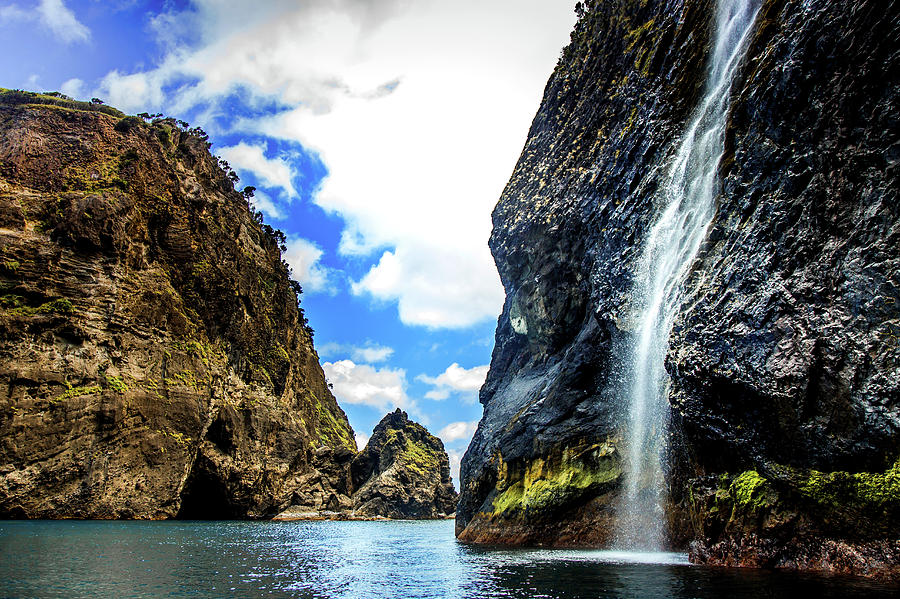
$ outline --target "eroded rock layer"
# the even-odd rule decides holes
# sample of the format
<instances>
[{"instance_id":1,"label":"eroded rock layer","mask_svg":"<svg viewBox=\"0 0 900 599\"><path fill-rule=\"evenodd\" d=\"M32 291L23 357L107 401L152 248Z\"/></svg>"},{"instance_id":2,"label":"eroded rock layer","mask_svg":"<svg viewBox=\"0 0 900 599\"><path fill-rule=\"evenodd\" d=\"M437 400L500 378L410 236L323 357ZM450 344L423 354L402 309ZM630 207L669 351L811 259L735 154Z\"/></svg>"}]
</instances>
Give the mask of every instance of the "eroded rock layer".
<instances>
[{"instance_id":1,"label":"eroded rock layer","mask_svg":"<svg viewBox=\"0 0 900 599\"><path fill-rule=\"evenodd\" d=\"M694 561L824 569L862 574L897 575L900 487L896 464L900 453L900 331L900 204L898 178L900 155L900 11L896 2L764 0L733 92L716 214L687 282L665 364L671 379L672 430L669 445L669 529L673 547L691 547ZM612 510L621 482L623 413L616 391L616 354L632 325L627 310L636 264L649 229L660 212L657 190L679 135L703 90L714 3L705 0L589 1L548 84L521 157L495 210L491 247L507 294L489 374L480 396L486 411L462 464L457 534L466 541L601 546L610 544Z\"/></svg>"},{"instance_id":2,"label":"eroded rock layer","mask_svg":"<svg viewBox=\"0 0 900 599\"><path fill-rule=\"evenodd\" d=\"M349 504L349 465L356 449L349 423L328 389L274 233L256 222L242 197L208 151L202 132L187 132L170 119L149 124L111 109L6 91L0 95L0 409L0 516L32 518L222 518L267 516L295 502L323 507Z\"/></svg>"}]
</instances>

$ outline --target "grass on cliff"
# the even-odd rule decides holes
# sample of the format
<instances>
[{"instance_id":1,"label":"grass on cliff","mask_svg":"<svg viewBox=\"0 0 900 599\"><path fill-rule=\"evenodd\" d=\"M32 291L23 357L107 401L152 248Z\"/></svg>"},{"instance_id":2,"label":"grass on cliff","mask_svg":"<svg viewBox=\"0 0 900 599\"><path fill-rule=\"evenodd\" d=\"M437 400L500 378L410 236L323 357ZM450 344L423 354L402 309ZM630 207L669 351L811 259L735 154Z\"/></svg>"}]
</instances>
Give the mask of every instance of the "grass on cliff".
<instances>
[{"instance_id":1,"label":"grass on cliff","mask_svg":"<svg viewBox=\"0 0 900 599\"><path fill-rule=\"evenodd\" d=\"M48 314L71 315L76 311L69 299L62 298L46 302L36 307L28 306L25 299L21 296L15 295L5 295L0 298L0 306L8 310L10 315L21 316L33 316L39 314Z\"/></svg>"},{"instance_id":2,"label":"grass on cliff","mask_svg":"<svg viewBox=\"0 0 900 599\"><path fill-rule=\"evenodd\" d=\"M122 119L126 115L115 108L102 104L74 100L58 92L42 93L31 92L22 90L15 90L0 88L0 104L15 105L25 105L30 104L54 106L66 109L89 112L99 112Z\"/></svg>"}]
</instances>

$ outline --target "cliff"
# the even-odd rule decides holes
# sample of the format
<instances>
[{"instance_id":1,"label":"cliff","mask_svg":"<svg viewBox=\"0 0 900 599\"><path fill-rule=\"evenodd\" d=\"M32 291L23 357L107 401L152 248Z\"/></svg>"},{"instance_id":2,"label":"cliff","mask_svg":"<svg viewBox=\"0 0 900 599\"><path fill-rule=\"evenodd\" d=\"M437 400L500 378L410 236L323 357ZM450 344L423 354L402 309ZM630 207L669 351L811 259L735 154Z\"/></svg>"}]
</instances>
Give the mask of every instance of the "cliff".
<instances>
[{"instance_id":1,"label":"cliff","mask_svg":"<svg viewBox=\"0 0 900 599\"><path fill-rule=\"evenodd\" d=\"M408 419L407 414L399 409L385 416L375 428L365 448L353 459L351 466L354 512L357 516L383 516L393 518L420 519L441 518L453 513L456 507L457 495L450 477L449 459L441 441L419 424Z\"/></svg>"},{"instance_id":2,"label":"cliff","mask_svg":"<svg viewBox=\"0 0 900 599\"><path fill-rule=\"evenodd\" d=\"M204 134L164 118L148 123L112 109L49 96L4 90L0 95L0 437L0 518L212 518L265 517L295 502L334 508L349 505L349 466L356 449L351 427L326 385L286 264L281 259L279 234L257 220L227 174L208 152Z\"/></svg>"},{"instance_id":3,"label":"cliff","mask_svg":"<svg viewBox=\"0 0 900 599\"><path fill-rule=\"evenodd\" d=\"M900 405L900 346L896 343L900 318L898 184L900 89L898 3L765 0L760 6L744 60L733 85L713 221L685 282L665 362L670 407L666 515L672 547L690 548L693 561L720 564L809 568L897 577L900 552ZM623 475L623 419L616 356L633 326L628 308L642 246L660 212L659 189L681 133L702 94L711 39L713 3L701 0L589 1L545 91L519 161L495 209L490 244L506 293L489 374L480 396L486 411L462 463L456 534L467 542L610 546Z\"/></svg>"}]
</instances>

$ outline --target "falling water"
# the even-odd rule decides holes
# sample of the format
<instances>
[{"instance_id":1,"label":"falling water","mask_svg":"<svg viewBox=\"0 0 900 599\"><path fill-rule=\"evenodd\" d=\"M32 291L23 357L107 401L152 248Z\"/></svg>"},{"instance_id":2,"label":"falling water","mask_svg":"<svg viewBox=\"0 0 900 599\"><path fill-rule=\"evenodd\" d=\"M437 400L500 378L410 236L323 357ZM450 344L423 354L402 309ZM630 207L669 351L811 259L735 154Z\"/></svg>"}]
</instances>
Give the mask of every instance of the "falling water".
<instances>
[{"instance_id":1,"label":"falling water","mask_svg":"<svg viewBox=\"0 0 900 599\"><path fill-rule=\"evenodd\" d=\"M723 146L731 84L757 12L756 0L719 0L717 4L713 47L709 62L705 94L685 132L661 188L661 205L666 207L650 232L635 274L635 285L632 296L632 311L636 317L637 329L623 359L622 392L628 403L624 486L617 512L617 546L629 550L660 551L665 545L666 531L663 504L665 487L663 453L668 422L667 375L664 366L673 319L680 304L680 289L683 278L697 254L715 210L716 177Z\"/></svg>"}]
</instances>

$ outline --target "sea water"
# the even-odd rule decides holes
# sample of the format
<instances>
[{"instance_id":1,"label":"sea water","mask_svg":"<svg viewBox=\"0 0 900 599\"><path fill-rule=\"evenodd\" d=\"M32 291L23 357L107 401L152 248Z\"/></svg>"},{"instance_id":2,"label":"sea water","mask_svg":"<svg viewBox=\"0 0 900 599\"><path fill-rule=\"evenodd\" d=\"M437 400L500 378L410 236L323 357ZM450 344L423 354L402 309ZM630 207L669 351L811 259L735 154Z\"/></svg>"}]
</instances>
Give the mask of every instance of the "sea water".
<instances>
[{"instance_id":1,"label":"sea water","mask_svg":"<svg viewBox=\"0 0 900 599\"><path fill-rule=\"evenodd\" d=\"M895 596L897 591L874 583L830 576L703 567L688 565L683 554L646 554L604 551L468 547L455 541L452 521L320 522L201 522L179 521L151 522L94 521L0 521L0 597L69 598L229 597L387 599L418 598L698 598L803 597L830 598Z\"/></svg>"}]
</instances>

